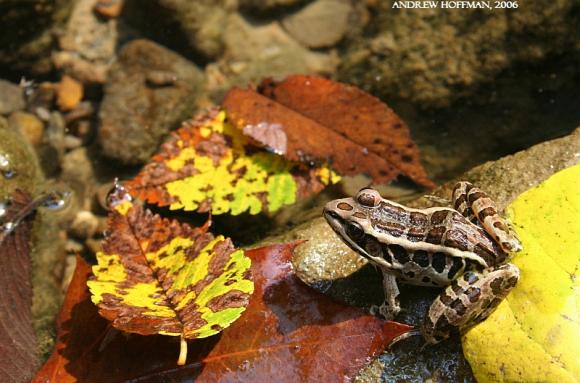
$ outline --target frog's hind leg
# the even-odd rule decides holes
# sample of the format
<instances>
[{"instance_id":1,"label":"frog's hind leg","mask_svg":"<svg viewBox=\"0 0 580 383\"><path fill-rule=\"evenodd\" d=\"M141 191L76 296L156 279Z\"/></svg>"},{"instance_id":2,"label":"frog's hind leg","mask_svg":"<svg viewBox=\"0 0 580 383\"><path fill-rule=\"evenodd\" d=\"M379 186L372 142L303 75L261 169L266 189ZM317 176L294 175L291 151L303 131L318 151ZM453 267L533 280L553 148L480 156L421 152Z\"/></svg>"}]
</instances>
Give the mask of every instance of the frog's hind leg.
<instances>
[{"instance_id":1,"label":"frog's hind leg","mask_svg":"<svg viewBox=\"0 0 580 383\"><path fill-rule=\"evenodd\" d=\"M506 220L499 215L497 207L494 201L484 192L480 189L467 182L459 182L455 187L453 193L453 198L454 208L472 222L478 224L499 244L503 251L508 252L516 252L522 249L521 243Z\"/></svg>"},{"instance_id":2,"label":"frog's hind leg","mask_svg":"<svg viewBox=\"0 0 580 383\"><path fill-rule=\"evenodd\" d=\"M384 303L379 306L375 305L371 307L371 312L374 316L378 314L387 320L391 320L401 311L400 304L398 298L400 293L398 287L395 275L387 271L382 270L383 278L383 287L385 298Z\"/></svg>"},{"instance_id":3,"label":"frog's hind leg","mask_svg":"<svg viewBox=\"0 0 580 383\"><path fill-rule=\"evenodd\" d=\"M437 297L430 307L423 322L421 330L427 343L434 344L446 339L454 329L465 329L485 319L509 293L516 284L519 278L519 269L513 264L504 264L481 272L469 271L456 280Z\"/></svg>"}]
</instances>

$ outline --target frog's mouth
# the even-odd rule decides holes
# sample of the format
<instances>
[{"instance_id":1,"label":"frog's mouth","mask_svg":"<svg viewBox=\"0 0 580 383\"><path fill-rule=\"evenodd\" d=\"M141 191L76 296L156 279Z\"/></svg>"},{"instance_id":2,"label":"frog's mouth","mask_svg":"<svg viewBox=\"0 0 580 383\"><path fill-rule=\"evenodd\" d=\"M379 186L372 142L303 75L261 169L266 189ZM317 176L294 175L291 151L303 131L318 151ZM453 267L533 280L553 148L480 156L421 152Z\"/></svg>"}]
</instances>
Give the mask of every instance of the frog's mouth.
<instances>
[{"instance_id":1,"label":"frog's mouth","mask_svg":"<svg viewBox=\"0 0 580 383\"><path fill-rule=\"evenodd\" d=\"M344 218L332 210L325 207L323 210L323 215L329 225L342 241L354 251L366 258L370 260L374 259L367 253L367 251L349 237L345 230L346 223Z\"/></svg>"}]
</instances>

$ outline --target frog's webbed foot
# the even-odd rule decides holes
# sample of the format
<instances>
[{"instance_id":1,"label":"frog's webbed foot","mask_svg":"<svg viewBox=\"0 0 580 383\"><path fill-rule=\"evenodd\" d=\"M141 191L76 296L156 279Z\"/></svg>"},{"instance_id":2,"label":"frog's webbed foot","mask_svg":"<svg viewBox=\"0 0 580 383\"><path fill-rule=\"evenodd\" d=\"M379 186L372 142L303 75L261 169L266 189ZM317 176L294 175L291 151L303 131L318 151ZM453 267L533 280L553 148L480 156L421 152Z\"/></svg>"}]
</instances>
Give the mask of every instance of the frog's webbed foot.
<instances>
[{"instance_id":1,"label":"frog's webbed foot","mask_svg":"<svg viewBox=\"0 0 580 383\"><path fill-rule=\"evenodd\" d=\"M383 276L383 287L385 299L383 303L379 306L373 305L370 310L373 315L377 315L387 320L392 320L402 311L398 299L400 293L397 284L396 277L387 270L381 269Z\"/></svg>"},{"instance_id":2,"label":"frog's webbed foot","mask_svg":"<svg viewBox=\"0 0 580 383\"><path fill-rule=\"evenodd\" d=\"M392 306L392 305L385 302L380 305L372 305L369 310L372 315L378 316L386 320L393 320L400 312L404 311L397 302L396 306Z\"/></svg>"}]
</instances>

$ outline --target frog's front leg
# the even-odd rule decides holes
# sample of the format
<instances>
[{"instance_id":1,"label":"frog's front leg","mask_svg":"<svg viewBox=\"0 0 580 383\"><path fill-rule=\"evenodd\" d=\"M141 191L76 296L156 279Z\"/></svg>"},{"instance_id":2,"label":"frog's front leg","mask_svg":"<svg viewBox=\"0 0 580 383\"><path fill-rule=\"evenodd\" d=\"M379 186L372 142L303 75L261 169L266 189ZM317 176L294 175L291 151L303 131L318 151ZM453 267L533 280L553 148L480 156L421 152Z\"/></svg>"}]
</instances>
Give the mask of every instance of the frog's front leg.
<instances>
[{"instance_id":1,"label":"frog's front leg","mask_svg":"<svg viewBox=\"0 0 580 383\"><path fill-rule=\"evenodd\" d=\"M385 298L384 302L379 306L373 305L371 308L371 314L376 315L378 314L387 320L392 320L401 310L398 298L399 294L400 294L395 276L387 270L381 269L383 277L383 287Z\"/></svg>"},{"instance_id":2,"label":"frog's front leg","mask_svg":"<svg viewBox=\"0 0 580 383\"><path fill-rule=\"evenodd\" d=\"M427 313L422 326L421 331L427 343L434 344L446 339L454 328L465 329L480 322L489 316L497 306L508 294L516 284L519 278L519 270L515 265L505 264L487 269L482 272L469 271L449 285L435 300Z\"/></svg>"}]
</instances>

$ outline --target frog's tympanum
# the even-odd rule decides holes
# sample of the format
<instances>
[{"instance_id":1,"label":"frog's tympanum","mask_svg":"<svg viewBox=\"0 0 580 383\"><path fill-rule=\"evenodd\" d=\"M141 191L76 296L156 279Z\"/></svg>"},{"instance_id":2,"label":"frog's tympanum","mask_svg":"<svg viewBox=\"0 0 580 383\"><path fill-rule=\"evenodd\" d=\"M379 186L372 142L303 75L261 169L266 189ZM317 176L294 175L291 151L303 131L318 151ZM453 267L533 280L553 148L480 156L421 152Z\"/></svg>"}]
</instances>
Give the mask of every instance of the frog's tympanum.
<instances>
[{"instance_id":1,"label":"frog's tympanum","mask_svg":"<svg viewBox=\"0 0 580 383\"><path fill-rule=\"evenodd\" d=\"M381 306L371 309L387 319L391 319L400 312L397 281L422 286L446 287L430 306L420 330L427 342L434 344L448 337L453 328L464 329L485 319L506 296L518 281L519 271L517 267L507 262L509 253L521 250L521 244L505 220L499 216L494 202L482 191L466 182L459 182L453 192L453 208L439 207L423 209L409 208L382 198L378 192L369 188L361 189L354 198L339 199L329 202L324 209L324 216L333 229L347 245L380 268L383 274L385 301Z\"/></svg>"}]
</instances>

